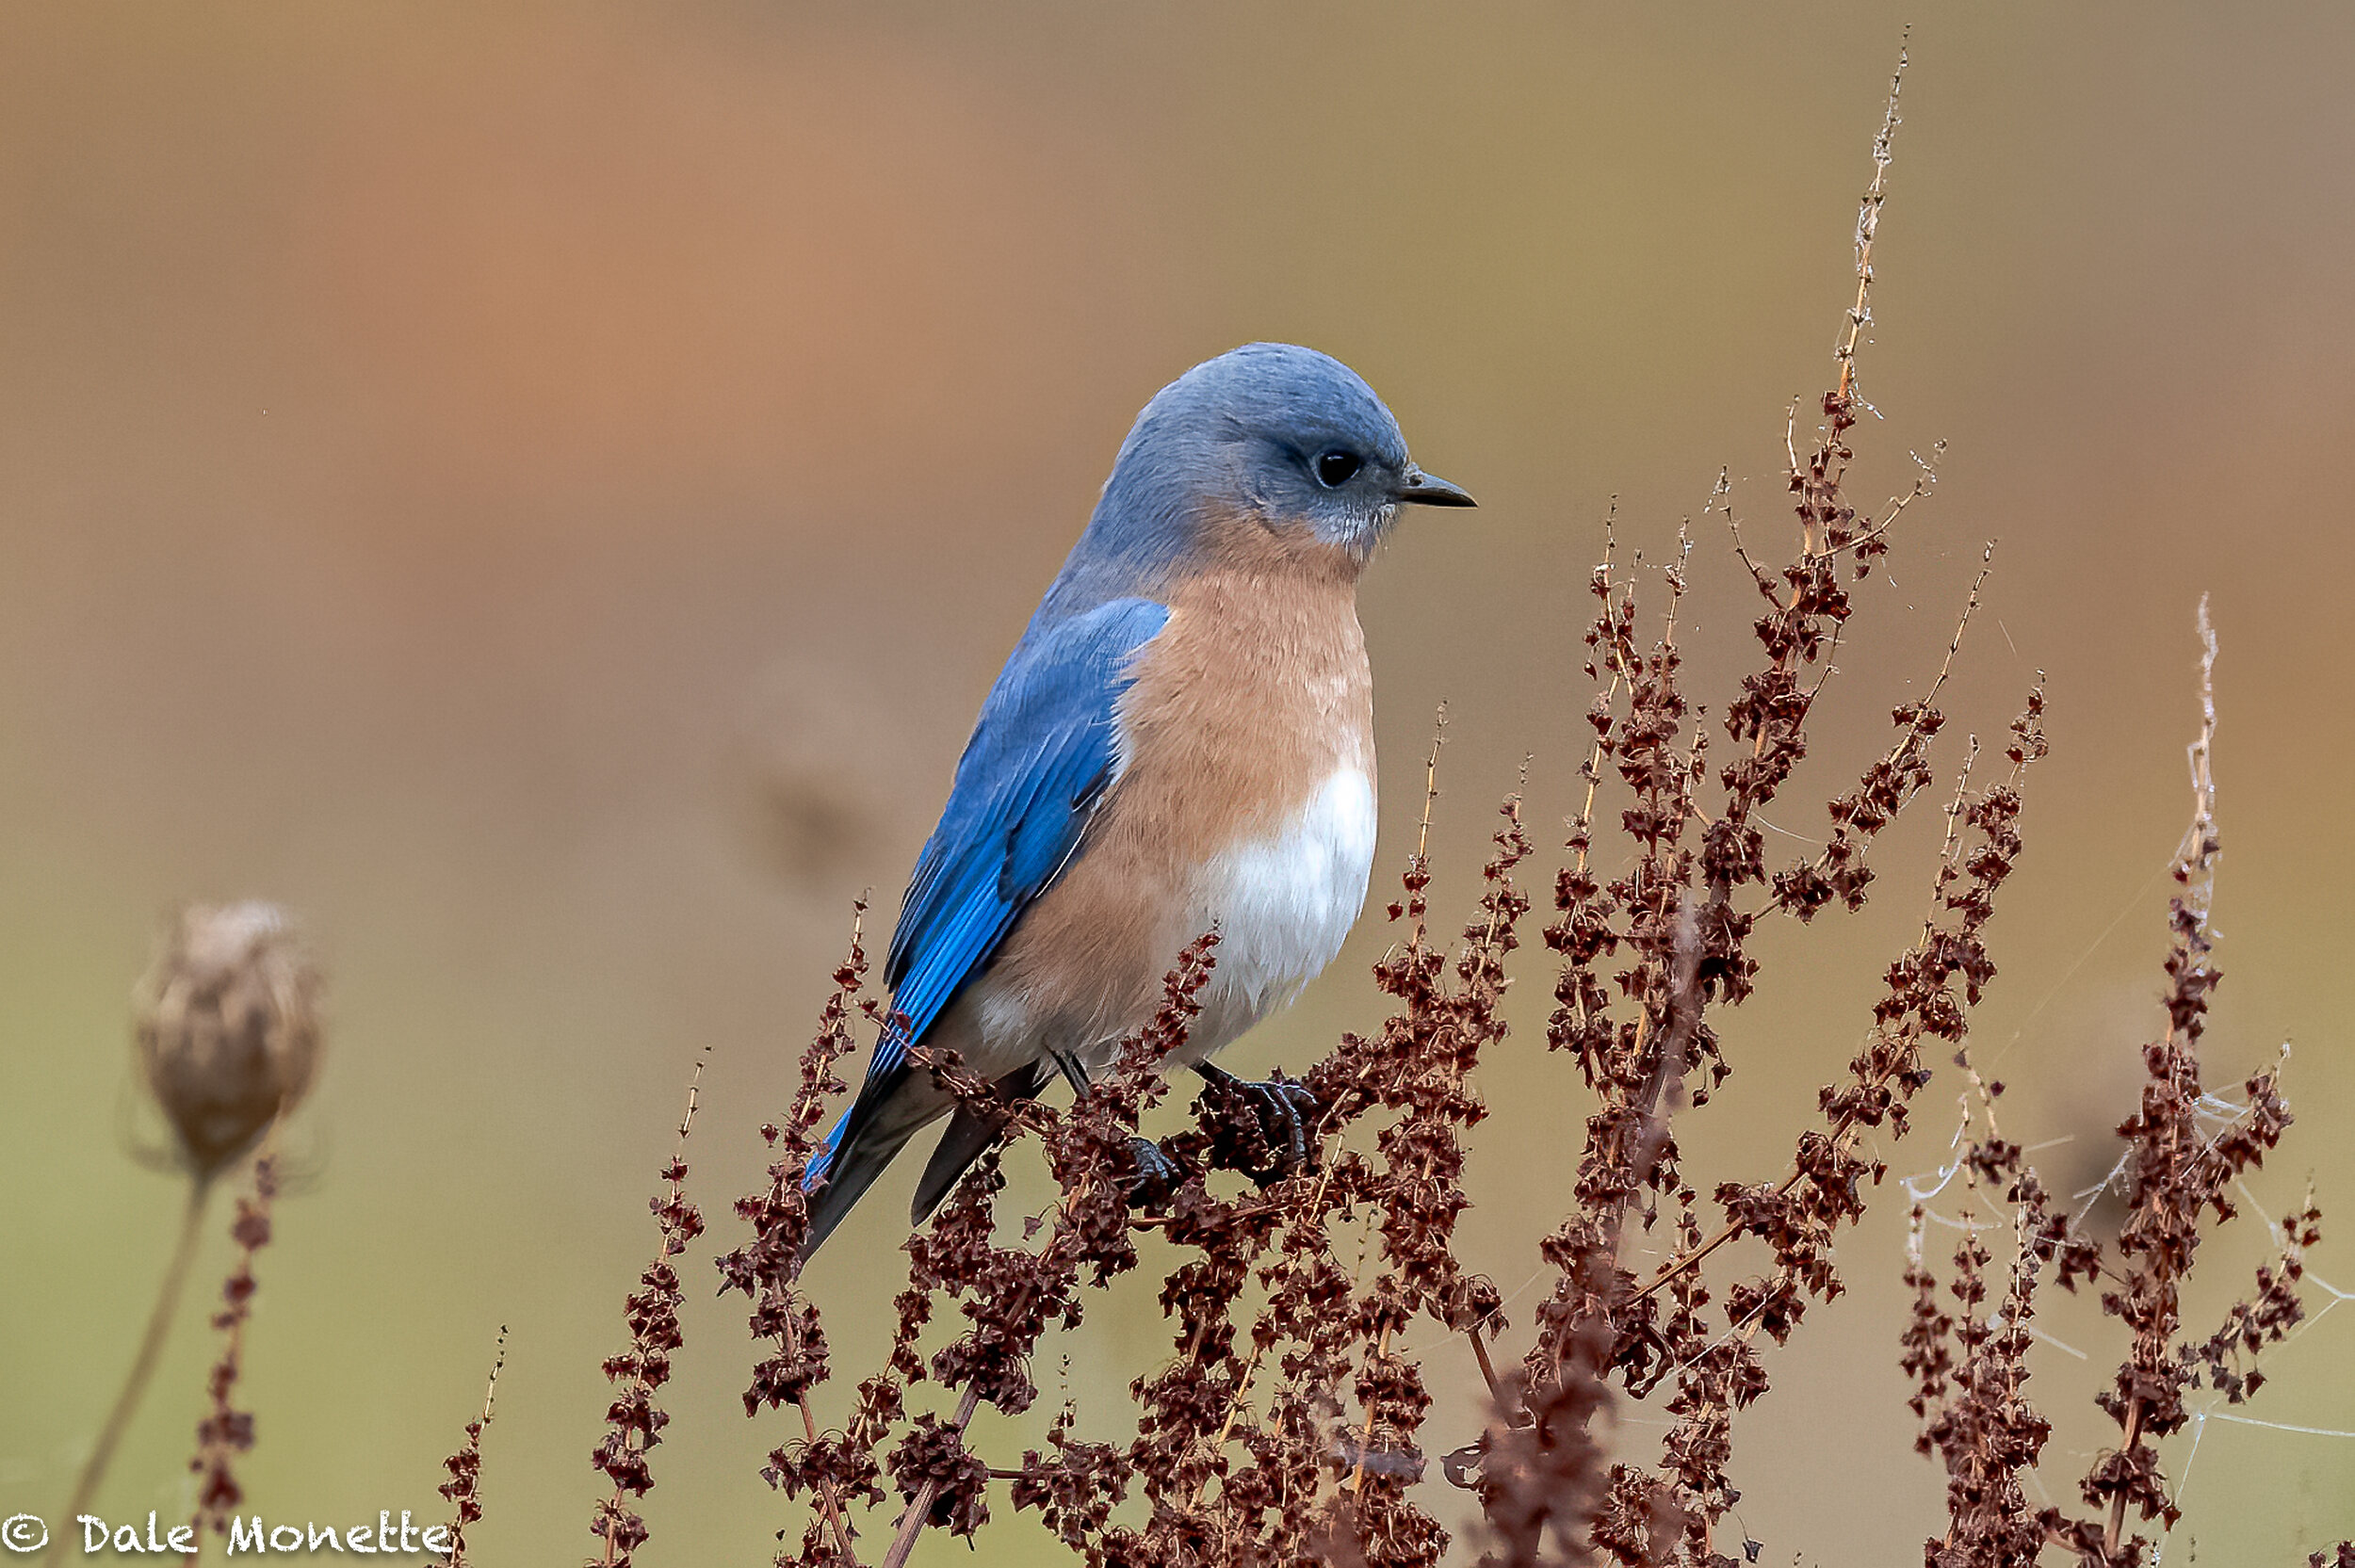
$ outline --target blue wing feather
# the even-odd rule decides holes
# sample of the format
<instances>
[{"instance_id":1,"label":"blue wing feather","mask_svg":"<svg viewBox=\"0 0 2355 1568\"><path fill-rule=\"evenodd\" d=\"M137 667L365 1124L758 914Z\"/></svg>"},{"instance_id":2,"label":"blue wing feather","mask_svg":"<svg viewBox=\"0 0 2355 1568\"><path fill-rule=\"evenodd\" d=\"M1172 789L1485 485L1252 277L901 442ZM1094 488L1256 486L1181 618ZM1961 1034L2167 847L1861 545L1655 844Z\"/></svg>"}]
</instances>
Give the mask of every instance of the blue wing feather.
<instances>
[{"instance_id":1,"label":"blue wing feather","mask_svg":"<svg viewBox=\"0 0 2355 1568\"><path fill-rule=\"evenodd\" d=\"M1116 768L1116 703L1129 683L1131 659L1166 624L1168 609L1149 600L1125 597L1031 634L1015 654L985 703L957 769L950 801L918 862L884 967L902 1026L887 1034L870 1064L859 1104L885 1089L903 1065L910 1043L920 1039L963 986L983 968L1028 905L1054 883L1078 849L1084 828ZM860 1108L854 1107L828 1141L837 1145Z\"/></svg>"}]
</instances>

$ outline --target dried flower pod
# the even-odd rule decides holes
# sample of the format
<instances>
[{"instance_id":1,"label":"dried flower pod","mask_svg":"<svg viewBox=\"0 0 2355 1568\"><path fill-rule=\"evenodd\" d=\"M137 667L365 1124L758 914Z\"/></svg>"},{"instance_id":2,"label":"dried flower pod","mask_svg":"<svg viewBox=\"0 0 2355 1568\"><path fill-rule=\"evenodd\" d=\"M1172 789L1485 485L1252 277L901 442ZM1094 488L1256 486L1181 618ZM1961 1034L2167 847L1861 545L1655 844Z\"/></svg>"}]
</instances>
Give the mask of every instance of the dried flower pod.
<instances>
[{"instance_id":1,"label":"dried flower pod","mask_svg":"<svg viewBox=\"0 0 2355 1568\"><path fill-rule=\"evenodd\" d=\"M241 1156L274 1117L300 1101L313 1079L320 1044L319 974L284 913L272 904L250 901L219 906L191 905L181 912L171 937L137 992L136 1044L146 1081L175 1132L185 1163L200 1179L216 1175Z\"/></svg>"}]
</instances>

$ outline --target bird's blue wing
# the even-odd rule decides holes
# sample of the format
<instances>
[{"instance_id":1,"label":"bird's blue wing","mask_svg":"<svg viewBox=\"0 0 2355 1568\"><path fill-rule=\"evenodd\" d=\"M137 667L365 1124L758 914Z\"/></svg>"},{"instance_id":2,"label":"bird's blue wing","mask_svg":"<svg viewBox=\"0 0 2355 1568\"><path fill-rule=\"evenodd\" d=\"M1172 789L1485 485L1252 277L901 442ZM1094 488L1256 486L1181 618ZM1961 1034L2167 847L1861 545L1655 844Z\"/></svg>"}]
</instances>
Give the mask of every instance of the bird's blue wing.
<instances>
[{"instance_id":1,"label":"bird's blue wing","mask_svg":"<svg viewBox=\"0 0 2355 1568\"><path fill-rule=\"evenodd\" d=\"M1150 600L1124 597L1027 634L993 688L958 766L950 800L915 869L884 967L897 1019L879 1043L859 1094L806 1169L804 1188L814 1191L808 1246L814 1248L843 1218L915 1129L890 1120L890 1108L913 1090L908 1054L965 985L984 968L1030 903L1052 886L1080 849L1084 830L1118 769L1117 703L1132 680L1134 655L1164 627L1170 611Z\"/></svg>"},{"instance_id":2,"label":"bird's blue wing","mask_svg":"<svg viewBox=\"0 0 2355 1568\"><path fill-rule=\"evenodd\" d=\"M1109 602L1043 633L1010 662L983 707L939 824L919 856L885 962L885 977L905 1026L889 1032L869 1070L869 1084L897 1069L961 987L984 966L1026 907L1061 876L1116 768L1116 703L1129 683L1132 656L1166 624L1168 609L1147 599L1127 598Z\"/></svg>"}]
</instances>

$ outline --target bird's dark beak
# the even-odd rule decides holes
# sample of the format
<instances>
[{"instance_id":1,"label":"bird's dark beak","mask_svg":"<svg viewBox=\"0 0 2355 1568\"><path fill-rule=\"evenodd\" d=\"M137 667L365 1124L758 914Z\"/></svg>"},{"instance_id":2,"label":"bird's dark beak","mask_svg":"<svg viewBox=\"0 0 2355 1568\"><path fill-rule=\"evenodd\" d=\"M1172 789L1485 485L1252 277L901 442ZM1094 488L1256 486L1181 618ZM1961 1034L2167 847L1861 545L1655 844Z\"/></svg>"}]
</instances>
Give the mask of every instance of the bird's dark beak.
<instances>
[{"instance_id":1,"label":"bird's dark beak","mask_svg":"<svg viewBox=\"0 0 2355 1568\"><path fill-rule=\"evenodd\" d=\"M1409 464L1394 497L1401 503L1466 508L1474 507L1478 504L1470 494L1454 485Z\"/></svg>"}]
</instances>

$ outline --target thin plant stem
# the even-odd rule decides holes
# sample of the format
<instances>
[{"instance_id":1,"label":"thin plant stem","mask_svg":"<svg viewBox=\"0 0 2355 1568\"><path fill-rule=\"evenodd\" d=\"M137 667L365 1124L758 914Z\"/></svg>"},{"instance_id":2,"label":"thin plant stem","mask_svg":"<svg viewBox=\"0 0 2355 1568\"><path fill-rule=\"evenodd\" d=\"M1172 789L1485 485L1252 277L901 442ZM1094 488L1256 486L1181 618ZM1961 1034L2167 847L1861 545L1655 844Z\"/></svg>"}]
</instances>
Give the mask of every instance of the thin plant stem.
<instances>
[{"instance_id":1,"label":"thin plant stem","mask_svg":"<svg viewBox=\"0 0 2355 1568\"><path fill-rule=\"evenodd\" d=\"M820 1484L819 1496L823 1511L834 1531L839 1551L850 1568L859 1568L849 1526L838 1502L832 1479L825 1479ZM819 1431L806 1389L796 1392L795 1401L803 1420L806 1439L813 1447L819 1440ZM798 1334L789 1321L787 1330L789 1346L798 1338Z\"/></svg>"},{"instance_id":2,"label":"thin plant stem","mask_svg":"<svg viewBox=\"0 0 2355 1568\"><path fill-rule=\"evenodd\" d=\"M1505 1395L1495 1371L1488 1349L1481 1337L1481 1324L1475 1324L1466 1332L1479 1368L1491 1398L1502 1410L1506 1404Z\"/></svg>"},{"instance_id":3,"label":"thin plant stem","mask_svg":"<svg viewBox=\"0 0 2355 1568\"><path fill-rule=\"evenodd\" d=\"M212 1185L208 1175L193 1173L174 1250L163 1276L137 1355L100 1435L78 1478L63 1516L68 1525L88 1510L107 1469L113 1454L138 1408L167 1340L202 1234L201 1223ZM43 1561L48 1565L60 1562L66 1551L66 1535L61 1528Z\"/></svg>"}]
</instances>

